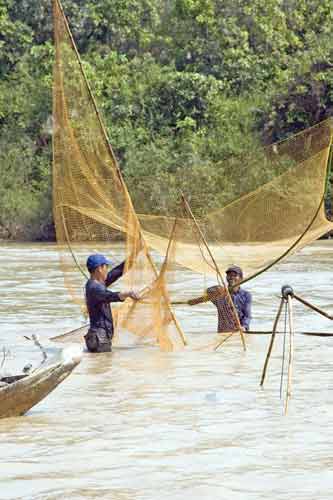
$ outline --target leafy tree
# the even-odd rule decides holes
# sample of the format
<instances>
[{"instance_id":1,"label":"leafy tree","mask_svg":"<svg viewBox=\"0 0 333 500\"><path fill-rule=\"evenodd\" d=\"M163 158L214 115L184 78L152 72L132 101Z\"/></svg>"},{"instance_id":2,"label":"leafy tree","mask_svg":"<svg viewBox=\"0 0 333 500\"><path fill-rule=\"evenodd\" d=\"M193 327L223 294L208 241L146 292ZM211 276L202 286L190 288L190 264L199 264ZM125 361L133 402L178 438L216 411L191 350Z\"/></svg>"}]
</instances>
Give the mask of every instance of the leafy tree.
<instances>
[{"instance_id":1,"label":"leafy tree","mask_svg":"<svg viewBox=\"0 0 333 500\"><path fill-rule=\"evenodd\" d=\"M177 203L179 184L191 195L194 207L216 208L270 178L270 172L261 166L259 144L275 141L332 115L333 69L331 31L333 13L330 0L210 0L63 0L63 6L118 158L138 210L149 212L169 211ZM0 0L0 232L11 237L42 237L51 220L51 191L52 73L53 55L52 32L52 2L48 0Z\"/></svg>"}]
</instances>

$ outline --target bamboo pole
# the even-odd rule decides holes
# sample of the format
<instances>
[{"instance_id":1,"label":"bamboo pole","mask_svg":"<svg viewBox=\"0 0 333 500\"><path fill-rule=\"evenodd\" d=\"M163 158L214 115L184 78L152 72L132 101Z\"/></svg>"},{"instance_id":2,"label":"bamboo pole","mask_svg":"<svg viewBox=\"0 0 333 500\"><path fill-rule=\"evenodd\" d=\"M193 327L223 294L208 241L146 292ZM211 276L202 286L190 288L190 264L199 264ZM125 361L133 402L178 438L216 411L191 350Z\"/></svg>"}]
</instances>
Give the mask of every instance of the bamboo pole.
<instances>
[{"instance_id":1,"label":"bamboo pole","mask_svg":"<svg viewBox=\"0 0 333 500\"><path fill-rule=\"evenodd\" d=\"M285 358L286 342L287 322L287 303L285 303L286 307L285 308L284 327L283 346L282 366L281 367L280 386L280 401L282 398L282 392L283 386L284 372Z\"/></svg>"},{"instance_id":2,"label":"bamboo pole","mask_svg":"<svg viewBox=\"0 0 333 500\"><path fill-rule=\"evenodd\" d=\"M213 350L215 351L225 342L236 333L239 333L237 332L233 332L231 333L225 337L217 344Z\"/></svg>"},{"instance_id":3,"label":"bamboo pole","mask_svg":"<svg viewBox=\"0 0 333 500\"><path fill-rule=\"evenodd\" d=\"M302 332L295 332L295 334L302 335L310 336L323 337L333 337L333 332L317 332L311 331L313 332L307 331L309 332L306 331ZM271 335L273 331L249 331L245 334L250 336L253 335ZM278 331L276 331L276 335L284 335L284 332Z\"/></svg>"},{"instance_id":4,"label":"bamboo pole","mask_svg":"<svg viewBox=\"0 0 333 500\"><path fill-rule=\"evenodd\" d=\"M59 340L63 337L67 338L71 335L75 336L76 333L81 329L88 326L90 324L87 323L71 331L49 338L49 340L55 341ZM294 335L300 335L320 337L333 337L333 332L294 332ZM272 335L272 331L247 331L245 334L246 336L263 335ZM216 331L206 331L202 333L205 335L213 335L217 333ZM284 332L276 331L274 335L284 335ZM233 332L236 333L238 332Z\"/></svg>"},{"instance_id":5,"label":"bamboo pole","mask_svg":"<svg viewBox=\"0 0 333 500\"><path fill-rule=\"evenodd\" d=\"M7 351L5 347L4 345L2 350L3 354L3 358L0 366L0 370L2 369L5 363L7 355L8 355L9 351Z\"/></svg>"},{"instance_id":6,"label":"bamboo pole","mask_svg":"<svg viewBox=\"0 0 333 500\"><path fill-rule=\"evenodd\" d=\"M188 343L185 337L181 327L171 307L171 303L169 299L165 293L163 293L164 299L168 302L169 310L176 327L181 338L184 346L188 345ZM172 230L170 236L168 244L165 258L160 272L160 276L165 273L166 266L167 260L170 250L172 239L176 229L178 219L176 217L175 219Z\"/></svg>"},{"instance_id":7,"label":"bamboo pole","mask_svg":"<svg viewBox=\"0 0 333 500\"><path fill-rule=\"evenodd\" d=\"M318 307L311 304L307 301L297 295L293 294L293 298L294 298L305 306L309 308L328 319L333 320L333 316L330 315Z\"/></svg>"},{"instance_id":8,"label":"bamboo pole","mask_svg":"<svg viewBox=\"0 0 333 500\"><path fill-rule=\"evenodd\" d=\"M89 322L85 323L79 327L72 330L56 336L49 338L49 340L57 342L57 341L61 341L63 339L67 339L71 337L72 336L74 337L79 331L89 327Z\"/></svg>"},{"instance_id":9,"label":"bamboo pole","mask_svg":"<svg viewBox=\"0 0 333 500\"><path fill-rule=\"evenodd\" d=\"M233 311L234 315L240 335L244 351L246 351L246 344L243 329L240 323L237 311L233 302L228 288L224 282L224 280L214 257L205 238L199 225L196 220L191 208L184 195L182 191L181 193L182 199L185 209L190 216L193 221L198 232L211 258L216 270L217 275L219 278L221 283L224 287L226 291L226 295Z\"/></svg>"},{"instance_id":10,"label":"bamboo pole","mask_svg":"<svg viewBox=\"0 0 333 500\"><path fill-rule=\"evenodd\" d=\"M327 313L323 310L316 306L310 303L301 297L295 294L293 294L293 298L294 298L301 303L306 307L307 307L321 315L330 320L333 320L333 315L331 315ZM175 305L188 305L192 306L192 304L189 304L189 300L182 300L171 302ZM207 302L210 300L207 295L207 297L202 299L201 303ZM272 333L270 332L249 332L252 333ZM311 332L308 333L311 334ZM198 304L193 304L196 305Z\"/></svg>"},{"instance_id":11,"label":"bamboo pole","mask_svg":"<svg viewBox=\"0 0 333 500\"><path fill-rule=\"evenodd\" d=\"M288 406L291 395L292 376L293 370L294 346L294 333L293 314L292 299L290 295L288 295L288 299L289 331L289 352L288 375L288 380L286 396L285 411L285 416L288 411Z\"/></svg>"},{"instance_id":12,"label":"bamboo pole","mask_svg":"<svg viewBox=\"0 0 333 500\"><path fill-rule=\"evenodd\" d=\"M276 334L277 327L278 323L282 310L284 302L284 301L283 297L281 299L276 317L274 323L273 327L269 346L265 361L261 379L260 386L263 386L265 378L269 360L272 350Z\"/></svg>"},{"instance_id":13,"label":"bamboo pole","mask_svg":"<svg viewBox=\"0 0 333 500\"><path fill-rule=\"evenodd\" d=\"M82 76L84 81L100 126L101 131L104 138L105 144L109 152L115 166L119 180L125 195L129 210L133 216L138 228L146 256L151 265L156 278L158 277L158 272L149 252L147 245L141 231L141 226L137 215L135 211L118 163L112 147L103 121L94 96L84 70L80 56L78 51L65 14L60 0L54 0L54 6L56 4L62 16L70 41L78 62ZM170 306L170 301L168 301L171 315L184 344L185 346L187 343L181 328ZM73 256L74 257L72 250L70 249Z\"/></svg>"}]
</instances>

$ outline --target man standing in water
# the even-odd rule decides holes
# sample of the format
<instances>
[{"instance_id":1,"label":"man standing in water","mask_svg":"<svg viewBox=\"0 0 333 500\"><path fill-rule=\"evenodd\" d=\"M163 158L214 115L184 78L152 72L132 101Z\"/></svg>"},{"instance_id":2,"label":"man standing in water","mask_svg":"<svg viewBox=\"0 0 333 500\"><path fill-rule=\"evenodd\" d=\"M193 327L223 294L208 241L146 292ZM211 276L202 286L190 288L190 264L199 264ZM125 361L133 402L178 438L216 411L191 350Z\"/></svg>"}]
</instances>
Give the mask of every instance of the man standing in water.
<instances>
[{"instance_id":1,"label":"man standing in water","mask_svg":"<svg viewBox=\"0 0 333 500\"><path fill-rule=\"evenodd\" d=\"M93 254L88 257L87 262L87 266L90 276L85 287L86 299L86 303L89 315L90 327L85 337L87 347L90 352L110 352L112 349L112 339L114 332L114 328L110 302L121 302L129 297L136 301L138 297L133 291L125 292L113 292L107 289L110 285L116 281L123 275L125 262L121 263L108 272L108 267L111 263L104 255L98 254Z\"/></svg>"},{"instance_id":2,"label":"man standing in water","mask_svg":"<svg viewBox=\"0 0 333 500\"><path fill-rule=\"evenodd\" d=\"M244 331L248 331L250 326L252 298L251 294L239 286L243 278L243 273L240 267L232 265L226 271L226 276L230 295L238 315L239 321ZM231 331L235 328L235 323L232 310L226 298L226 292L224 288L220 286L215 286L208 288L204 296L189 301L190 306L210 300L216 307L218 314L218 332L224 332Z\"/></svg>"}]
</instances>

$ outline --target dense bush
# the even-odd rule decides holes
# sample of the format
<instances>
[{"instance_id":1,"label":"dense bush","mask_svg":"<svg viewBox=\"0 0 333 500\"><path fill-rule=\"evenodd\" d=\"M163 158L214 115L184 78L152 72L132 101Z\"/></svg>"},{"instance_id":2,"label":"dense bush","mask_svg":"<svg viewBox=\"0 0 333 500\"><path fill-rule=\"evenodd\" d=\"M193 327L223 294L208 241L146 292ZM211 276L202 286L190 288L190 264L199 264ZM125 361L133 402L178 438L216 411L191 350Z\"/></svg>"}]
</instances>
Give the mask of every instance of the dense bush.
<instances>
[{"instance_id":1,"label":"dense bush","mask_svg":"<svg viewBox=\"0 0 333 500\"><path fill-rule=\"evenodd\" d=\"M180 181L185 191L191 191L191 203L195 207L213 208L234 199L243 189L251 189L267 178L268 173L256 166L246 167L242 159L256 152L260 142L267 144L311 125L332 114L333 76L333 43L330 36L332 20L331 0L220 0L63 0L63 5L83 59L84 65L106 123L110 137L137 209L144 212L167 212L178 202ZM51 0L2 0L0 8L0 237L37 239L52 237L51 190L51 163L52 15ZM239 183L232 183L234 168L239 170Z\"/></svg>"}]
</instances>

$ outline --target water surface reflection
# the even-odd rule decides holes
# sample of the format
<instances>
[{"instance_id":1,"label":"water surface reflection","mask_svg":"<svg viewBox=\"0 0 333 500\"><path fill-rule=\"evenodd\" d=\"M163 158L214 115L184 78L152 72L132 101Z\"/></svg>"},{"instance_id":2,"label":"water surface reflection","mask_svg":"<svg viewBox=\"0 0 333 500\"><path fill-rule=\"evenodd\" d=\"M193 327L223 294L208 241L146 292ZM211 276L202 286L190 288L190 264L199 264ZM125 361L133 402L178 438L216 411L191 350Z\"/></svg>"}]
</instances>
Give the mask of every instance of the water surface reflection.
<instances>
[{"instance_id":1,"label":"water surface reflection","mask_svg":"<svg viewBox=\"0 0 333 500\"><path fill-rule=\"evenodd\" d=\"M216 324L215 307L205 304L191 309L179 306L176 311L192 346L184 352L165 354L152 347L116 351L110 354L88 355L69 379L25 417L0 421L1 445L0 499L82 499L143 500L158 498L165 500L233 499L237 500L284 499L302 500L329 499L332 485L332 395L330 379L333 355L333 338L296 337L294 392L288 417L284 419L278 392L282 341L275 352L264 391L257 388L269 338L256 336L249 339L247 354L241 351L239 339L234 338L218 352L194 350L205 338L208 343ZM81 320L79 307L71 303L64 287L55 247L51 245L4 245L0 246L0 266L8 271L3 279L0 309L0 345L7 345L15 356L9 363L22 367L29 359L38 362L40 355L22 336L36 331L43 340L78 326ZM255 328L269 328L276 311L281 284L291 283L300 295L333 313L332 242L318 242L247 286L254 294ZM297 329L333 331L331 323L296 306ZM189 273L183 273L187 286L200 292L202 282ZM120 261L122 251L120 246L115 252Z\"/></svg>"}]
</instances>

